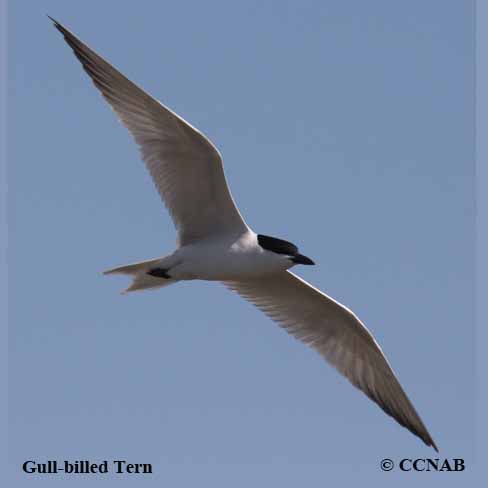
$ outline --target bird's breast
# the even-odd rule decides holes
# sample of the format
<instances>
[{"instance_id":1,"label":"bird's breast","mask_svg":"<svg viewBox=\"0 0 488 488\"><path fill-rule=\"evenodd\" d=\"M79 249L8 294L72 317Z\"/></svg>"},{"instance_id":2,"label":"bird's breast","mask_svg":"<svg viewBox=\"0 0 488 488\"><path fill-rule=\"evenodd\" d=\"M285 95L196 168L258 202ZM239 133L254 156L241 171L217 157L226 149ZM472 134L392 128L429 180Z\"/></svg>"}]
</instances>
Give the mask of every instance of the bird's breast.
<instances>
[{"instance_id":1,"label":"bird's breast","mask_svg":"<svg viewBox=\"0 0 488 488\"><path fill-rule=\"evenodd\" d=\"M293 263L283 257L262 249L254 245L244 245L240 242L230 244L216 245L195 245L191 248L182 249L182 263L169 273L176 279L198 279L214 281L240 280L248 278L253 278L283 271L291 267Z\"/></svg>"}]
</instances>

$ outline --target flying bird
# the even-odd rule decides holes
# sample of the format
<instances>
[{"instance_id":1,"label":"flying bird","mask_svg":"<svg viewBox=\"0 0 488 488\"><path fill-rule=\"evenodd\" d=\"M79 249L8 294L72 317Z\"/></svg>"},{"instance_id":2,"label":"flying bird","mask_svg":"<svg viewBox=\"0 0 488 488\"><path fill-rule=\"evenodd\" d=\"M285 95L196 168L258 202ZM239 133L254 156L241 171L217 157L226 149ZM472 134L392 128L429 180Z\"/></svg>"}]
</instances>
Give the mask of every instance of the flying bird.
<instances>
[{"instance_id":1,"label":"flying bird","mask_svg":"<svg viewBox=\"0 0 488 488\"><path fill-rule=\"evenodd\" d=\"M400 384L376 340L353 312L290 271L296 265L314 265L313 261L301 253L296 245L285 240L256 233L246 224L233 199L224 175L222 157L214 145L199 131L132 82L54 19L49 17L68 43L97 88L135 139L158 191L171 216L177 231L177 249L169 255L108 270L106 274L126 274L132 276L132 282L126 292L164 287L185 280L206 280L219 281L253 304L292 335L314 349L352 383L399 423L437 451L437 446Z\"/></svg>"}]
</instances>

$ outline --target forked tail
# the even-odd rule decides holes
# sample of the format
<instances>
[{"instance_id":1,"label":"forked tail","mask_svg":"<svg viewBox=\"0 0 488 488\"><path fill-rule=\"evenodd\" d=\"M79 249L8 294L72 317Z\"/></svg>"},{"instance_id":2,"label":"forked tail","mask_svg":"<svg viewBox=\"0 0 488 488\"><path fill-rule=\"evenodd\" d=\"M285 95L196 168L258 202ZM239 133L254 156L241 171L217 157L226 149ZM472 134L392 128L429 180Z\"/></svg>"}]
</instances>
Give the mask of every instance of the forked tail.
<instances>
[{"instance_id":1,"label":"forked tail","mask_svg":"<svg viewBox=\"0 0 488 488\"><path fill-rule=\"evenodd\" d=\"M180 281L176 279L159 277L147 274L149 271L161 265L162 258L158 258L156 259L140 262L118 267L107 270L102 273L106 275L111 274L124 274L132 276L133 280L130 286L121 293L123 294L134 291L147 289L164 287Z\"/></svg>"}]
</instances>

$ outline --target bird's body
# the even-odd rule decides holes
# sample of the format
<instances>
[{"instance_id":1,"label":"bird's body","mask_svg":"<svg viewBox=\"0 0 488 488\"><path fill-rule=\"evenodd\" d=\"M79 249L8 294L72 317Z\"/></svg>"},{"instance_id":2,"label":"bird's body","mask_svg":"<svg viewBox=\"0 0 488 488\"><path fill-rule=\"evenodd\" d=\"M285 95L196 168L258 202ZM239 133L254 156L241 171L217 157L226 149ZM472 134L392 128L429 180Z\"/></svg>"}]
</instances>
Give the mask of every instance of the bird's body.
<instances>
[{"instance_id":1,"label":"bird's body","mask_svg":"<svg viewBox=\"0 0 488 488\"><path fill-rule=\"evenodd\" d=\"M176 250L169 255L108 270L107 274L117 273L130 275L133 280L127 292L167 286L183 280L200 280L219 281L252 303L296 338L311 346L352 383L391 416L430 446L437 448L431 436L402 388L381 349L367 329L352 312L291 272L290 268L298 264L311 265L313 261L300 253L297 246L290 242L254 232L245 222L235 204L225 179L221 155L211 142L196 129L133 83L60 24L52 19L56 28L61 32L97 88L112 107L123 124L129 129L140 148L142 157L175 224L178 238Z\"/></svg>"},{"instance_id":2,"label":"bird's body","mask_svg":"<svg viewBox=\"0 0 488 488\"><path fill-rule=\"evenodd\" d=\"M169 256L161 258L160 262L156 263L158 268L165 269L170 277L177 280L194 280L223 281L236 280L244 278L255 278L284 271L292 267L293 262L259 246L256 234L250 230L238 236L233 235L210 238L178 248L174 253Z\"/></svg>"}]
</instances>

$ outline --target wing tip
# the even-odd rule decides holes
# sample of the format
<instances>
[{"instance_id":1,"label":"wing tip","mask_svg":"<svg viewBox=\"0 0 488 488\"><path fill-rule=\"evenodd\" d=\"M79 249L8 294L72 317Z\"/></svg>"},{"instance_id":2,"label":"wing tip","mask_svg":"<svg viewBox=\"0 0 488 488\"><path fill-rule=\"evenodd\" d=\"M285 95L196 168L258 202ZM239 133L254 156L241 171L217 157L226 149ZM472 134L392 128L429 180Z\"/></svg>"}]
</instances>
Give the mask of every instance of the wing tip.
<instances>
[{"instance_id":1,"label":"wing tip","mask_svg":"<svg viewBox=\"0 0 488 488\"><path fill-rule=\"evenodd\" d=\"M67 36L72 35L69 30L64 27L61 23L52 17L50 15L46 14L47 16L52 22L55 28L62 34L66 37Z\"/></svg>"},{"instance_id":2,"label":"wing tip","mask_svg":"<svg viewBox=\"0 0 488 488\"><path fill-rule=\"evenodd\" d=\"M423 441L425 442L427 446L432 447L438 454L439 452L439 450L436 444L432 438L430 436L427 442Z\"/></svg>"},{"instance_id":3,"label":"wing tip","mask_svg":"<svg viewBox=\"0 0 488 488\"><path fill-rule=\"evenodd\" d=\"M46 14L46 15L52 22L54 26L58 29L62 28L62 26L57 20L50 16L51 15Z\"/></svg>"},{"instance_id":4,"label":"wing tip","mask_svg":"<svg viewBox=\"0 0 488 488\"><path fill-rule=\"evenodd\" d=\"M424 425L422 425L423 429L421 430L413 428L409 426L404 425L409 431L421 440L422 440L424 444L428 447L432 447L439 454L439 450L437 445Z\"/></svg>"}]
</instances>

